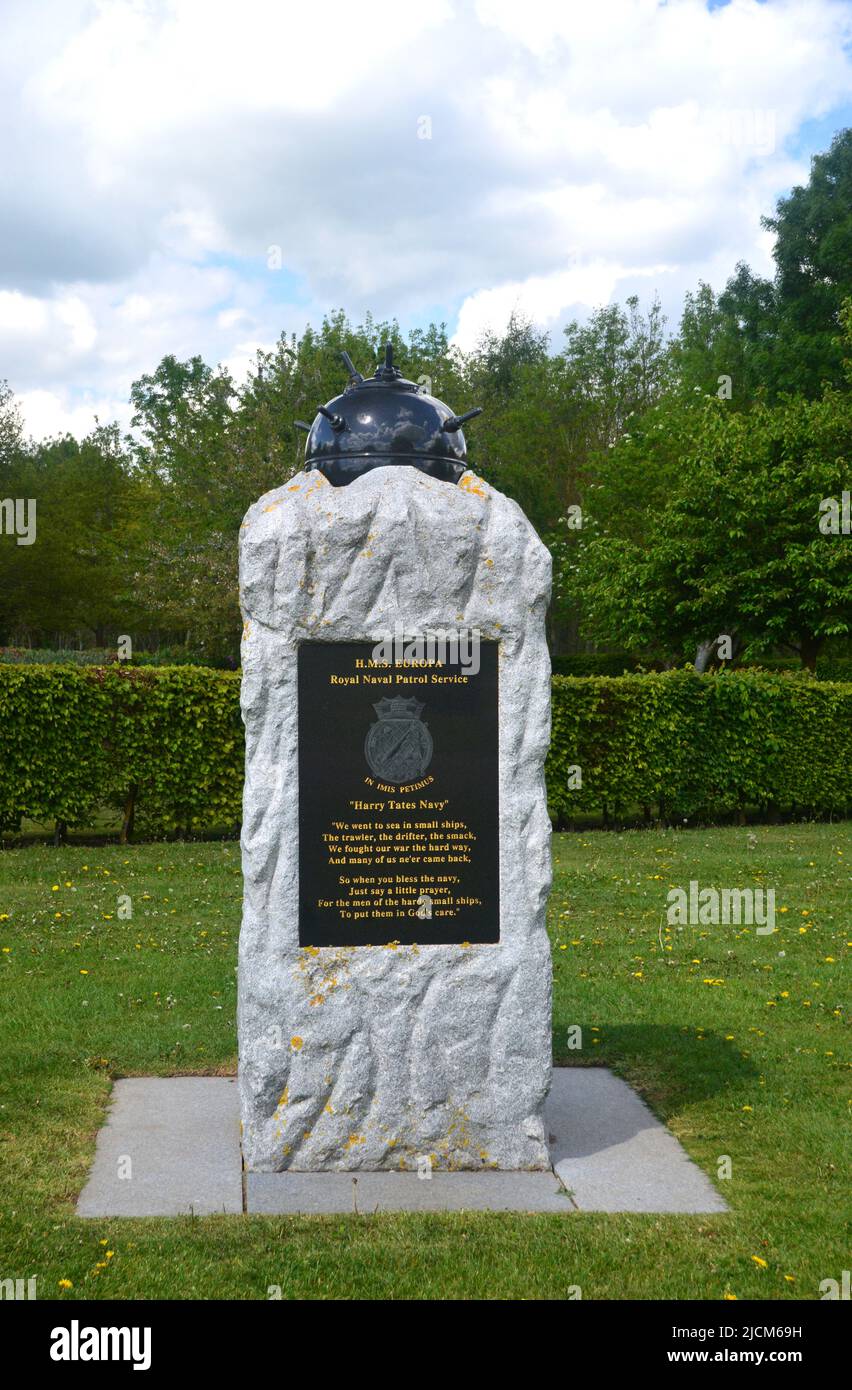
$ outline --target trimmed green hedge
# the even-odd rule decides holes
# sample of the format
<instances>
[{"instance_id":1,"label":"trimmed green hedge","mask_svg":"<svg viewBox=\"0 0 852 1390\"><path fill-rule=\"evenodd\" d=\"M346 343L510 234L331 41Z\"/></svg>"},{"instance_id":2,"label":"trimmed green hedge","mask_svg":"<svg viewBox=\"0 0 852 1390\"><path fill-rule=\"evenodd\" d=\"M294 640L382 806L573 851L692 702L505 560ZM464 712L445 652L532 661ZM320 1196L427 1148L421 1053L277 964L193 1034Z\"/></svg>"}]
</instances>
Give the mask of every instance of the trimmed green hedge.
<instances>
[{"instance_id":1,"label":"trimmed green hedge","mask_svg":"<svg viewBox=\"0 0 852 1390\"><path fill-rule=\"evenodd\" d=\"M590 676L605 676L616 677L624 674L663 670L663 663L653 659L644 659L628 653L603 654L597 653L581 653L552 657L553 675L581 677ZM836 656L821 656L817 659L815 675L818 680L852 681L852 657ZM732 668L739 671L754 670L801 673L801 664L793 654L787 657L766 657L742 663Z\"/></svg>"},{"instance_id":2,"label":"trimmed green hedge","mask_svg":"<svg viewBox=\"0 0 852 1390\"><path fill-rule=\"evenodd\" d=\"M190 666L136 669L117 666L99 668L52 666L0 666L0 830L18 829L22 818L89 825L97 811L106 805L122 812L130 830L138 812L146 832L196 831L212 824L238 825L241 814L244 742L239 706L239 673Z\"/></svg>"},{"instance_id":3,"label":"trimmed green hedge","mask_svg":"<svg viewBox=\"0 0 852 1390\"><path fill-rule=\"evenodd\" d=\"M649 660L644 662L639 657L626 653L603 654L599 653L578 653L572 655L552 656L552 667L554 675L581 677L592 676L604 676L617 677L627 673L634 673L638 671L659 669L660 663Z\"/></svg>"},{"instance_id":4,"label":"trimmed green hedge","mask_svg":"<svg viewBox=\"0 0 852 1390\"><path fill-rule=\"evenodd\" d=\"M107 666L120 660L117 648L59 648L0 647L0 664L50 665L57 664L77 666ZM122 664L134 667L140 666L203 665L194 653L181 646L159 648L153 652L135 649L131 660Z\"/></svg>"},{"instance_id":5,"label":"trimmed green hedge","mask_svg":"<svg viewBox=\"0 0 852 1390\"><path fill-rule=\"evenodd\" d=\"M840 656L818 656L816 664L815 675L816 679L824 681L852 681L852 658ZM744 663L737 669L744 670L762 670L772 672L791 672L800 674L802 669L798 660L794 656L786 657L767 657Z\"/></svg>"},{"instance_id":6,"label":"trimmed green hedge","mask_svg":"<svg viewBox=\"0 0 852 1390\"><path fill-rule=\"evenodd\" d=\"M617 816L629 808L644 807L665 819L712 818L751 807L845 814L852 810L852 683L816 682L813 678L746 671L704 675L685 670L610 678L553 678L553 731L547 769L550 814L560 823L579 811L603 811ZM571 788L569 769L579 764L583 785Z\"/></svg>"},{"instance_id":7,"label":"trimmed green hedge","mask_svg":"<svg viewBox=\"0 0 852 1390\"><path fill-rule=\"evenodd\" d=\"M613 817L641 806L667 820L710 819L750 807L841 814L852 812L852 685L756 671L700 675L688 669L672 672L589 678L553 677L553 737L546 771L552 818L562 824L577 813L603 811ZM237 827L241 813L244 743L239 707L239 673L191 666L135 669L117 666L100 668L57 666L0 666L0 830L17 831L22 819L88 826L104 805L122 813L128 833L135 822L144 833L197 832L214 825ZM580 768L581 786L572 785L571 767Z\"/></svg>"},{"instance_id":8,"label":"trimmed green hedge","mask_svg":"<svg viewBox=\"0 0 852 1390\"><path fill-rule=\"evenodd\" d=\"M819 680L842 681L852 681L852 657L818 657L816 664L816 676Z\"/></svg>"}]
</instances>

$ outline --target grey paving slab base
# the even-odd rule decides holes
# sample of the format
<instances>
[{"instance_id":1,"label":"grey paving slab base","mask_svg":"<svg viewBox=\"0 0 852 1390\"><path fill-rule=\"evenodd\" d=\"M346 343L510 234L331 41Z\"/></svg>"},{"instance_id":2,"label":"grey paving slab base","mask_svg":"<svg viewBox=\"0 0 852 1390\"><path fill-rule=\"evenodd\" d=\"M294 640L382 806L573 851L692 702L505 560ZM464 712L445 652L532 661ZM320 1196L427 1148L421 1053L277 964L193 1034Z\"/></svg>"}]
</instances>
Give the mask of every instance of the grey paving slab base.
<instances>
[{"instance_id":1,"label":"grey paving slab base","mask_svg":"<svg viewBox=\"0 0 852 1390\"><path fill-rule=\"evenodd\" d=\"M130 1078L116 1081L107 1121L98 1136L96 1154L90 1176L77 1204L77 1214L83 1217L242 1213L242 1180L239 1129L239 1104L236 1083L232 1078L176 1077L172 1078Z\"/></svg>"},{"instance_id":2,"label":"grey paving slab base","mask_svg":"<svg viewBox=\"0 0 852 1390\"><path fill-rule=\"evenodd\" d=\"M674 1137L627 1084L603 1068L555 1068L545 1116L555 1172L439 1172L424 1180L414 1172L288 1172L246 1174L246 1208L250 1214L272 1214L474 1210L569 1213L579 1211L715 1213L728 1210L722 1198ZM243 1211L238 1092L231 1078L140 1078L117 1081L108 1120L99 1136L93 1169L76 1209L84 1217L236 1213ZM120 1176L129 1157L131 1177Z\"/></svg>"},{"instance_id":3,"label":"grey paving slab base","mask_svg":"<svg viewBox=\"0 0 852 1390\"><path fill-rule=\"evenodd\" d=\"M689 1158L679 1141L654 1115L629 1085L605 1068L555 1068L546 1110L551 1156L555 1171L581 1211L680 1213L718 1213L728 1211L727 1205L704 1173Z\"/></svg>"},{"instance_id":4,"label":"grey paving slab base","mask_svg":"<svg viewBox=\"0 0 852 1390\"><path fill-rule=\"evenodd\" d=\"M248 1213L267 1214L373 1213L379 1211L462 1211L569 1212L575 1208L552 1171L534 1172L515 1171L437 1172L429 1178L420 1178L416 1172L362 1172L333 1172L248 1173L246 1177L246 1201Z\"/></svg>"}]
</instances>

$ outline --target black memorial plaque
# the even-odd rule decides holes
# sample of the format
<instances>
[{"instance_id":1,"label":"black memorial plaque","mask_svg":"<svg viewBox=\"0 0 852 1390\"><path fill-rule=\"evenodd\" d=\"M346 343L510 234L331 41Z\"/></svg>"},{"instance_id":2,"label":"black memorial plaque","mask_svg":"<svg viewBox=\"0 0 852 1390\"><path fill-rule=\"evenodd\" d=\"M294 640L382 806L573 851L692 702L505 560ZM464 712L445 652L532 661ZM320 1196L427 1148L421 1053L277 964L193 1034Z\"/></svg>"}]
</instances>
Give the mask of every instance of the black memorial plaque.
<instances>
[{"instance_id":1,"label":"black memorial plaque","mask_svg":"<svg viewBox=\"0 0 852 1390\"><path fill-rule=\"evenodd\" d=\"M479 643L479 672L458 663L374 662L374 644L305 642L298 649L299 814L299 940L301 946L494 943L499 941L498 758L497 643Z\"/></svg>"}]
</instances>

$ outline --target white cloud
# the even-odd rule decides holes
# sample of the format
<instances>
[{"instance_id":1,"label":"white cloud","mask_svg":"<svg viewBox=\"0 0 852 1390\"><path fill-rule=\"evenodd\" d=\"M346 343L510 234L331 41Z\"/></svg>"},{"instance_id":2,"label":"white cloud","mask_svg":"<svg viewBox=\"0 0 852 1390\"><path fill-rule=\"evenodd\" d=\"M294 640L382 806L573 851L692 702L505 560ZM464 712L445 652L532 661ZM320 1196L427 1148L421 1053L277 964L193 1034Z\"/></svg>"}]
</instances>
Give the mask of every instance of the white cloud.
<instances>
[{"instance_id":1,"label":"white cloud","mask_svg":"<svg viewBox=\"0 0 852 1390\"><path fill-rule=\"evenodd\" d=\"M7 361L29 355L35 361L42 361L54 369L61 359L70 365L88 357L97 342L98 333L92 309L80 293L62 291L49 299L23 294L17 291L0 291L0 360Z\"/></svg>"},{"instance_id":2,"label":"white cloud","mask_svg":"<svg viewBox=\"0 0 852 1390\"><path fill-rule=\"evenodd\" d=\"M246 310L241 308L233 308L225 310L219 312L216 318L216 323L219 328L227 329L231 329L245 323L249 316Z\"/></svg>"},{"instance_id":3,"label":"white cloud","mask_svg":"<svg viewBox=\"0 0 852 1390\"><path fill-rule=\"evenodd\" d=\"M711 12L698 0L617 0L578 6L555 0L488 0L360 9L343 0L283 5L274 0L45 0L4 0L9 43L0 54L0 111L14 133L4 152L7 197L0 237L0 367L38 420L82 420L90 403L125 402L131 382L168 352L226 362L243 376L256 348L342 304L352 315L451 316L458 341L469 345L485 326L500 327L515 307L548 327L617 295L660 292L671 315L700 277L720 286L741 258L767 274L772 244L759 219L808 168L786 150L804 120L823 117L851 96L852 10L841 0L736 0ZM268 246L281 246L283 273L267 269Z\"/></svg>"},{"instance_id":4,"label":"white cloud","mask_svg":"<svg viewBox=\"0 0 852 1390\"><path fill-rule=\"evenodd\" d=\"M14 291L0 291L0 331L13 340L31 339L43 333L47 326L49 317L47 307L40 299Z\"/></svg>"},{"instance_id":5,"label":"white cloud","mask_svg":"<svg viewBox=\"0 0 852 1390\"><path fill-rule=\"evenodd\" d=\"M37 389L17 394L16 400L21 412L25 434L37 440L69 434L82 438L89 434L98 422L106 424L117 420L123 428L129 427L132 411L126 399L90 397L82 401L73 401L68 393Z\"/></svg>"},{"instance_id":6,"label":"white cloud","mask_svg":"<svg viewBox=\"0 0 852 1390\"><path fill-rule=\"evenodd\" d=\"M265 341L249 340L235 344L232 352L224 361L223 365L227 368L234 380L239 385L244 384L250 370L255 367L258 352L272 352L275 347L275 341Z\"/></svg>"},{"instance_id":7,"label":"white cloud","mask_svg":"<svg viewBox=\"0 0 852 1390\"><path fill-rule=\"evenodd\" d=\"M611 299L617 283L623 273L616 266L603 262L596 262L546 276L540 276L480 291L466 299L461 309L453 342L465 350L472 348L482 333L489 329L500 331L506 327L513 313L532 320L541 327L550 328L568 306L592 308Z\"/></svg>"}]
</instances>

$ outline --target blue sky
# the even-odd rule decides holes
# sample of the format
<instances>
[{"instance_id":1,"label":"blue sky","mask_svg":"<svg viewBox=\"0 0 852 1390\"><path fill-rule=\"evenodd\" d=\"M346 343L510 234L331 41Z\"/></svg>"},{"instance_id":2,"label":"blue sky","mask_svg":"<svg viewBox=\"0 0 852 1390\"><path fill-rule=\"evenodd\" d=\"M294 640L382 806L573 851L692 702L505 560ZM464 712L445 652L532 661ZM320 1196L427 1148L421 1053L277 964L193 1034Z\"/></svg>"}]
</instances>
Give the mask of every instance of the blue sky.
<instances>
[{"instance_id":1,"label":"blue sky","mask_svg":"<svg viewBox=\"0 0 852 1390\"><path fill-rule=\"evenodd\" d=\"M242 377L259 349L343 306L356 321L368 310L408 327L444 318L462 347L520 310L558 339L565 322L613 299L658 297L675 323L686 291L703 279L720 288L741 258L771 274L771 240L759 220L794 183L807 180L809 159L852 121L852 6L845 0L597 0L593 6L546 0L429 0L429 4L355 8L343 0L240 0L4 0L5 45L0 50L0 103L6 174L0 223L0 376L10 380L32 433L88 432L95 417L129 422L129 384L169 352L221 361Z\"/></svg>"}]
</instances>

